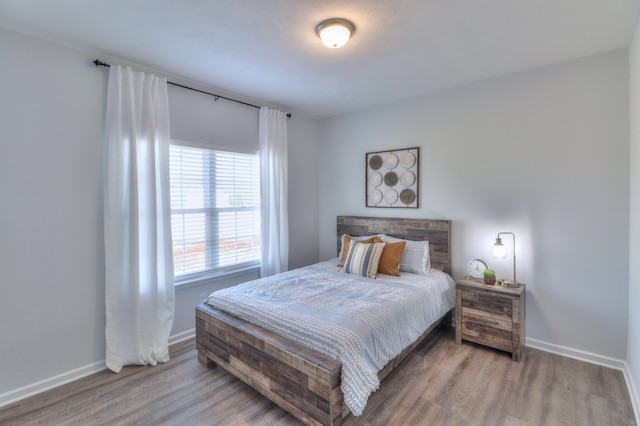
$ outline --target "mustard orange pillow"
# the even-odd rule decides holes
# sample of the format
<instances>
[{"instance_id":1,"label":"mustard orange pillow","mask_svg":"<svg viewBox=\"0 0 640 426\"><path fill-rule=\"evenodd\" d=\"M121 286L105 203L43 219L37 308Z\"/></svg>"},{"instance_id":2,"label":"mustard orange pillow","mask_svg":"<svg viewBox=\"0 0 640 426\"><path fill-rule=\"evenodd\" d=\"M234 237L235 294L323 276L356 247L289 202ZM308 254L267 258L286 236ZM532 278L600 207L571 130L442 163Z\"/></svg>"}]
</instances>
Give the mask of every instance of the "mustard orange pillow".
<instances>
[{"instance_id":1,"label":"mustard orange pillow","mask_svg":"<svg viewBox=\"0 0 640 426\"><path fill-rule=\"evenodd\" d=\"M405 240L401 242L389 243L385 244L378 266L378 272L383 274L395 276L400 276L400 272L399 267L406 244ZM373 243L382 243L384 241L377 237L373 237Z\"/></svg>"},{"instance_id":2,"label":"mustard orange pillow","mask_svg":"<svg viewBox=\"0 0 640 426\"><path fill-rule=\"evenodd\" d=\"M350 236L344 235L342 252L342 256L340 262L337 266L339 267L343 267L349 251L350 245L352 241L356 241L360 242L364 244L370 244L374 242L374 238L378 237L371 237L367 239L363 240L356 240ZM381 243L384 241L380 240L379 242Z\"/></svg>"}]
</instances>

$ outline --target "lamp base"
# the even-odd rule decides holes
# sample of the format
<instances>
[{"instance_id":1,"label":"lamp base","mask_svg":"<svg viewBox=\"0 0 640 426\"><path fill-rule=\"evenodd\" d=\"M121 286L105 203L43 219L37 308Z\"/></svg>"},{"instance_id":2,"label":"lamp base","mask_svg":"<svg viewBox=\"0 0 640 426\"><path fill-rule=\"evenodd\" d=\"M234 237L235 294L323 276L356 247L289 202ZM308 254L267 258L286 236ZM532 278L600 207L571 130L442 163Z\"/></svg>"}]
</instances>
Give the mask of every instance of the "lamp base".
<instances>
[{"instance_id":1,"label":"lamp base","mask_svg":"<svg viewBox=\"0 0 640 426\"><path fill-rule=\"evenodd\" d=\"M518 286L518 282L515 280L504 279L499 281L499 285L505 287L513 288L517 288Z\"/></svg>"}]
</instances>

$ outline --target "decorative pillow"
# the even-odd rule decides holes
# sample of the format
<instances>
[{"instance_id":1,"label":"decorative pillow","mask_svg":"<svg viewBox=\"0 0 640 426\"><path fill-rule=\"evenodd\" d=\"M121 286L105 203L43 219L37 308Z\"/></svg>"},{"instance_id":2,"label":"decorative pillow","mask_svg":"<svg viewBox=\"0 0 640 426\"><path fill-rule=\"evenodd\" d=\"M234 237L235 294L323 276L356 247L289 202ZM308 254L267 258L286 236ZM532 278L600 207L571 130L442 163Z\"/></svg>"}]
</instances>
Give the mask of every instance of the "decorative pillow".
<instances>
[{"instance_id":1,"label":"decorative pillow","mask_svg":"<svg viewBox=\"0 0 640 426\"><path fill-rule=\"evenodd\" d=\"M399 271L424 275L428 273L431 267L429 251L429 241L416 241L400 239L383 234L379 236L384 242L388 243L407 242L403 252L399 267Z\"/></svg>"},{"instance_id":2,"label":"decorative pillow","mask_svg":"<svg viewBox=\"0 0 640 426\"><path fill-rule=\"evenodd\" d=\"M355 241L352 241L346 258L344 266L341 271L344 272L371 278L375 279L378 268L380 258L386 244L384 243L375 243L367 244Z\"/></svg>"},{"instance_id":3,"label":"decorative pillow","mask_svg":"<svg viewBox=\"0 0 640 426\"><path fill-rule=\"evenodd\" d=\"M378 272L383 274L395 276L400 276L400 270L399 268L404 250L406 245L406 241L400 241L402 242L390 243L386 243L382 253L378 267ZM384 241L377 237L373 237L373 243L383 243Z\"/></svg>"},{"instance_id":4,"label":"decorative pillow","mask_svg":"<svg viewBox=\"0 0 640 426\"><path fill-rule=\"evenodd\" d=\"M338 267L343 267L352 241L357 241L365 243L374 243L374 236L354 237L348 236L350 235L343 234L342 239L341 251L339 256L340 260Z\"/></svg>"}]
</instances>

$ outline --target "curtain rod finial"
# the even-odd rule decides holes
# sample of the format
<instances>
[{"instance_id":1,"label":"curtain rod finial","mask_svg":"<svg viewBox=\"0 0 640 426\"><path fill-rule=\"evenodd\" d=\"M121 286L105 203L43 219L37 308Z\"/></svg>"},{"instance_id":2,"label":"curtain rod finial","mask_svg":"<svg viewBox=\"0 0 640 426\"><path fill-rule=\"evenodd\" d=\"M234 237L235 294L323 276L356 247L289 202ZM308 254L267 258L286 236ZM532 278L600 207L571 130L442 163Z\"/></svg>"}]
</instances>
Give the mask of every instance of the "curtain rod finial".
<instances>
[{"instance_id":1,"label":"curtain rod finial","mask_svg":"<svg viewBox=\"0 0 640 426\"><path fill-rule=\"evenodd\" d=\"M101 66L110 67L110 65L106 63L99 60L100 59L95 59L93 62L96 67Z\"/></svg>"}]
</instances>

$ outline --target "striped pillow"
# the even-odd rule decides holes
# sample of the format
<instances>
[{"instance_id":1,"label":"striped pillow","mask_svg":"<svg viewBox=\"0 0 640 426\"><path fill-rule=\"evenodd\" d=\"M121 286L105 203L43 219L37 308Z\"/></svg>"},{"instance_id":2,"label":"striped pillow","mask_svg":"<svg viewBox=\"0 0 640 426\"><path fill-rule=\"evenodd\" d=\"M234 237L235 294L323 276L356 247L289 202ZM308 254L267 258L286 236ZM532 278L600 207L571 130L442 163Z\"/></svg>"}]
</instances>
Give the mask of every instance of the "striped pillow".
<instances>
[{"instance_id":1,"label":"striped pillow","mask_svg":"<svg viewBox=\"0 0 640 426\"><path fill-rule=\"evenodd\" d=\"M379 239L377 241L373 240L378 238L373 236L365 239L361 239L360 237L351 237L347 235L343 235L343 246L341 250L340 263L336 266L343 267L352 241L358 241L366 244L378 242L385 242Z\"/></svg>"},{"instance_id":2,"label":"striped pillow","mask_svg":"<svg viewBox=\"0 0 640 426\"><path fill-rule=\"evenodd\" d=\"M338 256L340 260L340 264L338 266L342 267L345 259L348 252L348 243L345 247L347 237L353 240L360 241L371 240L367 242L370 243L374 242L371 239L373 239L374 235L366 236L350 236L346 234L341 235L340 250Z\"/></svg>"},{"instance_id":3,"label":"striped pillow","mask_svg":"<svg viewBox=\"0 0 640 426\"><path fill-rule=\"evenodd\" d=\"M366 244L355 241L352 241L343 267L341 271L344 272L371 278L375 279L381 255L386 244L382 243Z\"/></svg>"}]
</instances>

